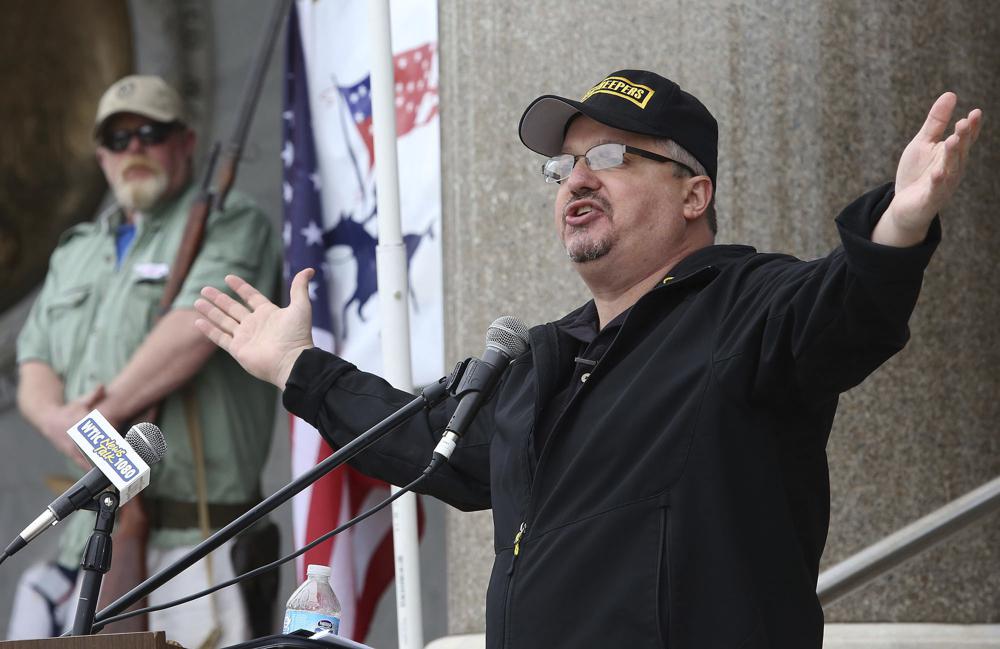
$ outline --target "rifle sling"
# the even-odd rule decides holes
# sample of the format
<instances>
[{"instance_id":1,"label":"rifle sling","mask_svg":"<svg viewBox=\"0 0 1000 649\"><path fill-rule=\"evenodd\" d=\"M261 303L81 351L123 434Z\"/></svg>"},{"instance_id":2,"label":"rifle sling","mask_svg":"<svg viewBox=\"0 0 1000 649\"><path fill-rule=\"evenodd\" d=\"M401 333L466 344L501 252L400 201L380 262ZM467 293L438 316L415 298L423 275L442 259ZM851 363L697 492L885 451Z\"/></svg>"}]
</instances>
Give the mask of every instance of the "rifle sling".
<instances>
[{"instance_id":1,"label":"rifle sling","mask_svg":"<svg viewBox=\"0 0 1000 649\"><path fill-rule=\"evenodd\" d=\"M208 501L204 454L203 434L193 382L183 389L183 401L195 472L195 484L198 498L197 505L198 526L201 531L203 539L207 539L211 534L211 526ZM222 634L222 628L215 595L208 595L214 624L207 637L197 649L215 649ZM212 555L208 554L205 558L206 579L209 586L214 585Z\"/></svg>"}]
</instances>

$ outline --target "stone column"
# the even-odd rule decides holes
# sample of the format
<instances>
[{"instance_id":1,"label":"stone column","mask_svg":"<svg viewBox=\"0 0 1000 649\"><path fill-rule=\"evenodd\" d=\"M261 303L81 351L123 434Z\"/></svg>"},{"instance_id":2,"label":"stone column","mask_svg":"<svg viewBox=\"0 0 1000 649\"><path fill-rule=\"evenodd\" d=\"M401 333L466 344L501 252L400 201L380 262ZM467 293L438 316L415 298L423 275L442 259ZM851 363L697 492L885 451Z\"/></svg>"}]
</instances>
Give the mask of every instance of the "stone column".
<instances>
[{"instance_id":1,"label":"stone column","mask_svg":"<svg viewBox=\"0 0 1000 649\"><path fill-rule=\"evenodd\" d=\"M844 396L829 446L833 510L824 568L1000 474L1000 294L994 286L1000 260L996 205L1000 192L1000 150L995 122L1000 95L1000 9L991 0L866 2L859 0L805 2L702 0L596 2L511 0L503 2L440 0L443 180L448 362L479 352L487 325L498 315L511 313L532 324L556 318L588 297L555 240L550 189L537 174L541 159L521 146L515 129L522 110L533 97L548 92L576 97L610 71L632 67L651 68L675 80L702 99L720 121L719 242L738 242L813 259L838 245L833 219L840 208L869 187L892 179L897 159L940 91L957 91L960 112L980 105L988 116L961 190L943 214L945 238L928 271L922 296L911 322L912 342L857 389ZM829 621L928 621L966 623L1000 622L1000 521L996 514L827 609ZM481 631L485 588L493 553L490 517L453 512L449 517L449 632Z\"/></svg>"}]
</instances>

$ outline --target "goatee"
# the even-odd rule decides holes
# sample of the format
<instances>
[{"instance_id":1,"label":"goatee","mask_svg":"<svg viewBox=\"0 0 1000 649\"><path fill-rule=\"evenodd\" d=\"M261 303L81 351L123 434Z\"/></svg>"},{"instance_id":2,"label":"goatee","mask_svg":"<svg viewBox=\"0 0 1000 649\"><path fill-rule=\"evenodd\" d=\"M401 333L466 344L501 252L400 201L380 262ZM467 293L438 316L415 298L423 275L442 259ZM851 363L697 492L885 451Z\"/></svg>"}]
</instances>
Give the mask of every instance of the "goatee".
<instances>
[{"instance_id":1,"label":"goatee","mask_svg":"<svg viewBox=\"0 0 1000 649\"><path fill-rule=\"evenodd\" d=\"M606 255L612 249L612 242L608 239L600 239L600 240L588 242L581 246L567 247L566 252L571 261L575 263L584 263L594 261Z\"/></svg>"}]
</instances>

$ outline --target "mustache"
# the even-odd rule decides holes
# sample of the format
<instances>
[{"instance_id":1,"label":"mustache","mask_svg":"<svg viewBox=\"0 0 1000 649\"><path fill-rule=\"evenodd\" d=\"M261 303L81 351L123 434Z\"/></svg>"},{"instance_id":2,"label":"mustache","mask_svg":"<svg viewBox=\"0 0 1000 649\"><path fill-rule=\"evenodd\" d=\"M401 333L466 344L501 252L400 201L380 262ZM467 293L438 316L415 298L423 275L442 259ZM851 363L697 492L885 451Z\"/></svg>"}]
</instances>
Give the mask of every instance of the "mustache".
<instances>
[{"instance_id":1,"label":"mustache","mask_svg":"<svg viewBox=\"0 0 1000 649\"><path fill-rule=\"evenodd\" d=\"M124 181L125 175L130 171L137 168L146 169L157 174L163 173L163 167L155 160L147 156L139 154L130 154L123 162L119 174L119 178Z\"/></svg>"}]
</instances>

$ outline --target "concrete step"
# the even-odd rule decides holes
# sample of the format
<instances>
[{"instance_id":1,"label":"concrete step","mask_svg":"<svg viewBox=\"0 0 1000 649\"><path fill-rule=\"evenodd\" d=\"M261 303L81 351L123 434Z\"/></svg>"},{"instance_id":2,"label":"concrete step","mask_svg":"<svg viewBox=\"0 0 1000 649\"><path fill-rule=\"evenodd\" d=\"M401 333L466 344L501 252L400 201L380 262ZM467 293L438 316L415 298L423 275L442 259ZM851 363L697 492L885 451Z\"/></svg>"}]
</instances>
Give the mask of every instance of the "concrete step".
<instances>
[{"instance_id":1,"label":"concrete step","mask_svg":"<svg viewBox=\"0 0 1000 649\"><path fill-rule=\"evenodd\" d=\"M839 624L826 624L824 649L1000 649L1000 625L907 624ZM485 637L482 633L442 637L429 643L425 649L485 649Z\"/></svg>"},{"instance_id":2,"label":"concrete step","mask_svg":"<svg viewBox=\"0 0 1000 649\"><path fill-rule=\"evenodd\" d=\"M825 633L824 649L1000 649L1000 625L911 624L840 624L826 624Z\"/></svg>"}]
</instances>

